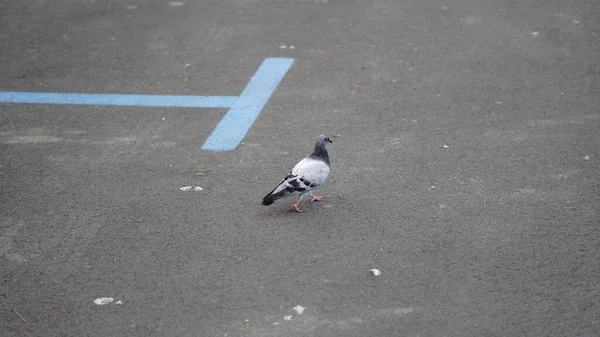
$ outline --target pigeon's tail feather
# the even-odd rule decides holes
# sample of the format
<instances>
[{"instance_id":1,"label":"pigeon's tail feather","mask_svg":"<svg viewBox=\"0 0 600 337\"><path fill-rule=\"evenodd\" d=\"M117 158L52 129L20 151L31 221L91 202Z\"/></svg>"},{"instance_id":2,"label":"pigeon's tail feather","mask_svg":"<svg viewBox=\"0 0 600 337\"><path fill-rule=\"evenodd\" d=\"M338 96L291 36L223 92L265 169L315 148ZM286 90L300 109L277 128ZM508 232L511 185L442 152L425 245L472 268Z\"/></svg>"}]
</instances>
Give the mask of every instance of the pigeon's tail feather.
<instances>
[{"instance_id":1,"label":"pigeon's tail feather","mask_svg":"<svg viewBox=\"0 0 600 337\"><path fill-rule=\"evenodd\" d=\"M281 198L282 197L284 193L281 193L285 191L282 191L278 193L273 193L274 191L264 197L261 204L267 206L273 204L276 200Z\"/></svg>"},{"instance_id":2,"label":"pigeon's tail feather","mask_svg":"<svg viewBox=\"0 0 600 337\"><path fill-rule=\"evenodd\" d=\"M273 196L273 195L270 194L266 196L263 199L261 204L267 206L273 204L275 200Z\"/></svg>"}]
</instances>

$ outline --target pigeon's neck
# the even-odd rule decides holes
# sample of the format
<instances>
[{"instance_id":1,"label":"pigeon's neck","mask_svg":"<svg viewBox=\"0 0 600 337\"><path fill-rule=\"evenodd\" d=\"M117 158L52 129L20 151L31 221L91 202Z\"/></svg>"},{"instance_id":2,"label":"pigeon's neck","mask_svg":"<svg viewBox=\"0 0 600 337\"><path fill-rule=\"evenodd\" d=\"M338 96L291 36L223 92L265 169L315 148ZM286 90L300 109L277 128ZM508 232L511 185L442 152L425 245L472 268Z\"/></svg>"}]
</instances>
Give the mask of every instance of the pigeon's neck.
<instances>
[{"instance_id":1,"label":"pigeon's neck","mask_svg":"<svg viewBox=\"0 0 600 337\"><path fill-rule=\"evenodd\" d=\"M319 145L315 146L314 152L310 155L310 158L321 160L327 163L327 165L330 165L330 161L329 158L328 153L324 146L317 146Z\"/></svg>"}]
</instances>

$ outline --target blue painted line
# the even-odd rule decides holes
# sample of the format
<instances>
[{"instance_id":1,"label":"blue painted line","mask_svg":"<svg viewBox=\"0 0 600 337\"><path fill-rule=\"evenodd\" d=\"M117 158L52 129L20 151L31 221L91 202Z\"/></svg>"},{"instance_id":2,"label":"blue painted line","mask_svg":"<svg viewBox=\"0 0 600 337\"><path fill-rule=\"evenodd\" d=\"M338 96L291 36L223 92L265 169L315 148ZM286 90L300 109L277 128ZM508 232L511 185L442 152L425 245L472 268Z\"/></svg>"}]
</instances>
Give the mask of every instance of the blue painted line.
<instances>
[{"instance_id":1,"label":"blue painted line","mask_svg":"<svg viewBox=\"0 0 600 337\"><path fill-rule=\"evenodd\" d=\"M290 58L267 58L262 63L239 97L234 103L202 146L202 150L213 151L231 151L236 149L239 145L260 113L262 109L277 87L293 63L294 59Z\"/></svg>"},{"instance_id":2,"label":"blue painted line","mask_svg":"<svg viewBox=\"0 0 600 337\"><path fill-rule=\"evenodd\" d=\"M212 108L230 108L202 146L202 150L213 151L231 151L237 148L269 99L294 62L293 58L267 58L262 63L243 91L240 96L205 96L183 95L133 95L111 94L63 93L23 92L0 91L0 103L60 104L93 105L146 106L163 107Z\"/></svg>"},{"instance_id":3,"label":"blue painted line","mask_svg":"<svg viewBox=\"0 0 600 337\"><path fill-rule=\"evenodd\" d=\"M109 94L58 93L30 92L12 92L0 91L0 103L25 103L48 104L67 104L90 105L109 105L132 106L176 107L201 108L230 108L238 98L237 96L204 96L182 95L133 95Z\"/></svg>"}]
</instances>

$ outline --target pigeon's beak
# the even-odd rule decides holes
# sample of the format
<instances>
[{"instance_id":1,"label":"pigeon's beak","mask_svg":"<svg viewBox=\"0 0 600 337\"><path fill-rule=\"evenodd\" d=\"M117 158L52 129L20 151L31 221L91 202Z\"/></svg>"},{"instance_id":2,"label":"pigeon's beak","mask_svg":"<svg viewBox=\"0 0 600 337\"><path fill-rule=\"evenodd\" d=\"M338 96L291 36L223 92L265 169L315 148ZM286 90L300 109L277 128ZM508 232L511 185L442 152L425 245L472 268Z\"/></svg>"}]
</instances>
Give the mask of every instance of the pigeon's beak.
<instances>
[{"instance_id":1,"label":"pigeon's beak","mask_svg":"<svg viewBox=\"0 0 600 337\"><path fill-rule=\"evenodd\" d=\"M330 143L334 143L329 139L326 140Z\"/></svg>"}]
</instances>

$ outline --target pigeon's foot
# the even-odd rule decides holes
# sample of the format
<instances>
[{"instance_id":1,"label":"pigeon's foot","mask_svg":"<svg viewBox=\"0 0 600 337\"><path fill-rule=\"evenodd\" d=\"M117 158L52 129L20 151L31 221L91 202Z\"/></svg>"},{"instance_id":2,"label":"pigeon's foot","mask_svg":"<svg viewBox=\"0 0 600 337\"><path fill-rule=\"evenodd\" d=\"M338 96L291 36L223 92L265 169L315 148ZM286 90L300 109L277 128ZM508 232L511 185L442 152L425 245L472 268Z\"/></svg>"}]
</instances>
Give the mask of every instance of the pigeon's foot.
<instances>
[{"instance_id":1,"label":"pigeon's foot","mask_svg":"<svg viewBox=\"0 0 600 337\"><path fill-rule=\"evenodd\" d=\"M325 196L320 196L310 195L311 199L311 202L320 201L324 200L325 198Z\"/></svg>"},{"instance_id":2,"label":"pigeon's foot","mask_svg":"<svg viewBox=\"0 0 600 337\"><path fill-rule=\"evenodd\" d=\"M296 211L296 212L300 213L304 212L300 209L299 205L300 207L300 200L301 202L300 198L297 202L292 205L292 210Z\"/></svg>"}]
</instances>

